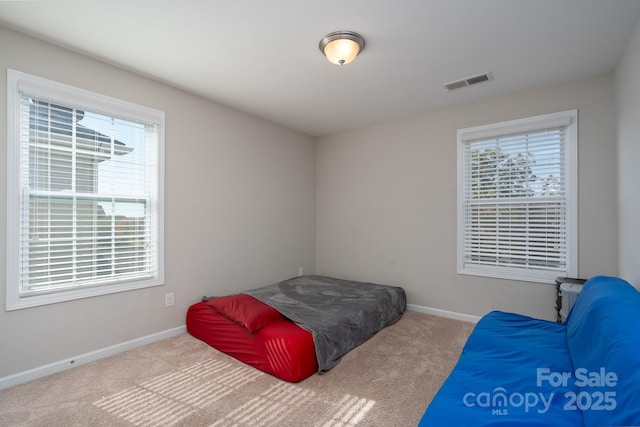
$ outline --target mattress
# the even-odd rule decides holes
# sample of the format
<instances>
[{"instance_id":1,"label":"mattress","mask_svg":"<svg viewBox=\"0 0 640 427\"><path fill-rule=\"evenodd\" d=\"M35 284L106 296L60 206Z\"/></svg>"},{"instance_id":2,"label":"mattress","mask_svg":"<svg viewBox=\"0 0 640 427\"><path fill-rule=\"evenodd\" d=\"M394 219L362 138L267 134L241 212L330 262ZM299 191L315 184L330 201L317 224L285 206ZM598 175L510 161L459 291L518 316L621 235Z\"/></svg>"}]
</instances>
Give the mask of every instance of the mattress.
<instances>
[{"instance_id":1,"label":"mattress","mask_svg":"<svg viewBox=\"0 0 640 427\"><path fill-rule=\"evenodd\" d=\"M218 350L260 370L288 382L299 382L317 372L318 368L312 334L286 319L276 311L249 296L237 295L228 297L217 298L207 302L199 302L188 308L186 323L188 332L193 336L205 342ZM263 306L259 310L260 315L251 318L239 308L233 311L233 302L238 307L245 307L246 298L251 298L254 302ZM231 309L226 310L226 315L221 313L221 303L228 303ZM234 313L236 318L232 321L228 316L233 317Z\"/></svg>"},{"instance_id":2,"label":"mattress","mask_svg":"<svg viewBox=\"0 0 640 427\"><path fill-rule=\"evenodd\" d=\"M241 361L286 381L293 382L301 381L316 372L323 373L335 366L346 353L367 340L380 330L400 319L406 308L406 296L404 290L398 287L337 279L321 276L301 276L239 294L219 297L192 305L187 312L187 329L192 335L219 350Z\"/></svg>"}]
</instances>

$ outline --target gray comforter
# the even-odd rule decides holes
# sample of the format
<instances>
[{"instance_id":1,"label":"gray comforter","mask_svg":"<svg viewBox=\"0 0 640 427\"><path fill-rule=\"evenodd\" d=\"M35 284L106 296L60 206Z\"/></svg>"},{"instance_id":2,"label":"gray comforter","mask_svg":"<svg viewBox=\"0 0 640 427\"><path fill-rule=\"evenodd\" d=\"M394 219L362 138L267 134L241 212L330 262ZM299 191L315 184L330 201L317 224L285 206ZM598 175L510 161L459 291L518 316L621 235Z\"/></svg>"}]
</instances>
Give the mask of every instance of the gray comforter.
<instances>
[{"instance_id":1,"label":"gray comforter","mask_svg":"<svg viewBox=\"0 0 640 427\"><path fill-rule=\"evenodd\" d=\"M350 281L319 276L302 276L264 287L245 292L275 309L313 335L319 371L324 372L336 365L344 354L373 336L376 332L400 319L406 308L406 295L404 290L398 287Z\"/></svg>"}]
</instances>

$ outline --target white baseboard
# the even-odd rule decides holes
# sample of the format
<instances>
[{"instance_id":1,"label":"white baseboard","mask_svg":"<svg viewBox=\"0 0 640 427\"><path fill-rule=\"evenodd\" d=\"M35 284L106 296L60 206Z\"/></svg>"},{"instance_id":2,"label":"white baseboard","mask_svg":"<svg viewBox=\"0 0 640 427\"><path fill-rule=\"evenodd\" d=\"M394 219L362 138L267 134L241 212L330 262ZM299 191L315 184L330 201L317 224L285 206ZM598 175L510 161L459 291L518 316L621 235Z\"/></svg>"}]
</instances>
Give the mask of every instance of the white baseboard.
<instances>
[{"instance_id":1,"label":"white baseboard","mask_svg":"<svg viewBox=\"0 0 640 427\"><path fill-rule=\"evenodd\" d=\"M5 377L0 378L0 390L1 390L59 372L113 355L137 348L157 341L179 335L186 332L186 326L181 326L176 328L149 335L77 356L32 369Z\"/></svg>"},{"instance_id":2,"label":"white baseboard","mask_svg":"<svg viewBox=\"0 0 640 427\"><path fill-rule=\"evenodd\" d=\"M433 315L464 321L472 323L477 323L481 317L466 314L444 310L435 308L422 306L411 304L407 304L407 309L413 311Z\"/></svg>"}]
</instances>

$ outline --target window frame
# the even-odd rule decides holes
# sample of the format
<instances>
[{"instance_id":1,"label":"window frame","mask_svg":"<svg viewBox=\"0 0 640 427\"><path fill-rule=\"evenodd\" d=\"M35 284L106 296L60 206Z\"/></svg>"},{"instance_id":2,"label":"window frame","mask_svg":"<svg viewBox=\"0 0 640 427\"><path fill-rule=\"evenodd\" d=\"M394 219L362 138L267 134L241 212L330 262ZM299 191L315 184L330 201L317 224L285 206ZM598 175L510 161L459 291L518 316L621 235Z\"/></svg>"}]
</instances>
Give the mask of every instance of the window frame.
<instances>
[{"instance_id":1,"label":"window frame","mask_svg":"<svg viewBox=\"0 0 640 427\"><path fill-rule=\"evenodd\" d=\"M8 69L7 74L7 200L6 311L26 308L162 285L164 284L164 138L165 114L161 111L22 72ZM20 260L19 251L21 244L20 218L22 214L21 203L21 138L20 105L23 92L41 98L97 113L111 117L155 126L157 135L157 176L155 192L156 223L155 244L154 252L156 261L156 266L150 277L106 283L100 283L95 286L76 287L69 289L62 288L55 291L23 295L20 279Z\"/></svg>"},{"instance_id":2,"label":"window frame","mask_svg":"<svg viewBox=\"0 0 640 427\"><path fill-rule=\"evenodd\" d=\"M461 129L457 130L457 272L460 274L514 280L553 284L556 276L577 277L578 263L578 163L577 151L578 147L578 113L576 109L559 112ZM465 169L464 154L465 142L485 138L499 137L517 133L532 132L565 125L565 169L566 255L566 271L549 270L542 268L527 268L481 265L477 263L468 263L465 259L465 246L466 242L465 229Z\"/></svg>"}]
</instances>

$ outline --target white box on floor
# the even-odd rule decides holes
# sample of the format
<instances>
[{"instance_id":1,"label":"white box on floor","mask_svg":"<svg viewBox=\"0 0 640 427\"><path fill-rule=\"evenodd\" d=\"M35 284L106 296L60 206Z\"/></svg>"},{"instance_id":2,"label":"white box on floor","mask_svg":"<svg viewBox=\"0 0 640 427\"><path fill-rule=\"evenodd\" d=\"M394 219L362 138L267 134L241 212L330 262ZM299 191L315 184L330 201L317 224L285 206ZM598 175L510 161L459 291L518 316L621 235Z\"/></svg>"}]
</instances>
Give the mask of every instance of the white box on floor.
<instances>
[{"instance_id":1,"label":"white box on floor","mask_svg":"<svg viewBox=\"0 0 640 427\"><path fill-rule=\"evenodd\" d=\"M579 294L582 289L583 285L579 284L569 283L563 283L560 285L560 289L562 296L562 306L560 312L561 318L564 323Z\"/></svg>"}]
</instances>

